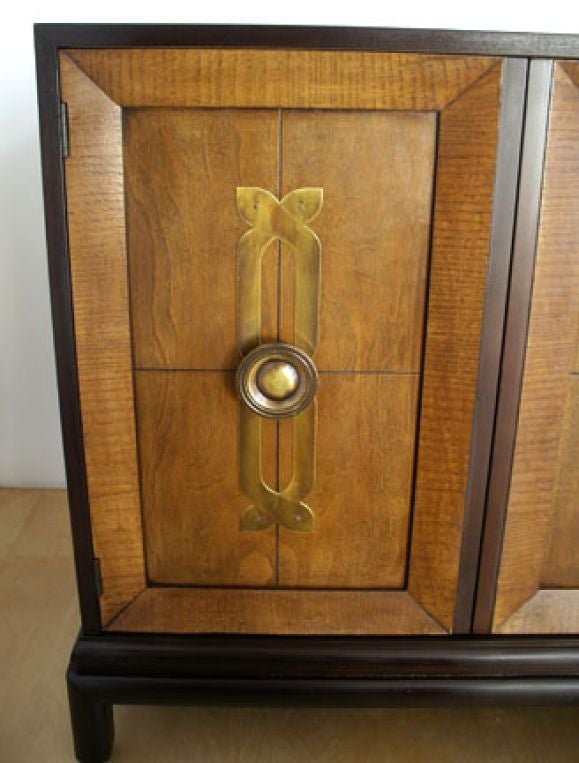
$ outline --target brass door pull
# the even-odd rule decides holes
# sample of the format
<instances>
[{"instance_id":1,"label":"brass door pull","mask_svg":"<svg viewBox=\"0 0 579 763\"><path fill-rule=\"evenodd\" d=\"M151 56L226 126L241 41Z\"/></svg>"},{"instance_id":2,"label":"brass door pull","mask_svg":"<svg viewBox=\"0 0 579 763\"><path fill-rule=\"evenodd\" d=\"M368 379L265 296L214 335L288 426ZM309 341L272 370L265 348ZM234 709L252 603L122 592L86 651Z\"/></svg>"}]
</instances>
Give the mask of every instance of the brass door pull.
<instances>
[{"instance_id":1,"label":"brass door pull","mask_svg":"<svg viewBox=\"0 0 579 763\"><path fill-rule=\"evenodd\" d=\"M241 187L236 189L239 215L252 226L239 239L237 258L237 287L238 345L242 359L237 371L236 383L240 401L240 487L253 503L244 510L240 525L242 530L262 530L276 523L295 530L309 532L314 529L314 513L302 500L311 490L315 481L315 452L317 372L312 357L318 343L318 311L320 280L321 242L307 224L321 211L323 196L322 188L302 188L291 192L280 200L262 188ZM261 275L263 254L269 245L278 239L293 248L296 264L295 291L295 346L282 343L261 344ZM293 473L289 484L281 491L274 490L264 482L261 465L261 417L282 418L293 416Z\"/></svg>"},{"instance_id":2,"label":"brass door pull","mask_svg":"<svg viewBox=\"0 0 579 763\"><path fill-rule=\"evenodd\" d=\"M320 212L323 201L323 188L303 188L290 192L280 201L268 191L260 188L238 187L237 192L237 204L240 215L251 227L239 240L237 262L238 344L242 356L259 344L261 335L261 280L262 258L265 251L272 242L279 239L294 250L296 262L295 295L295 345L312 356L315 351L318 340L318 312L320 273L321 243L316 235L306 224L314 219Z\"/></svg>"},{"instance_id":3,"label":"brass door pull","mask_svg":"<svg viewBox=\"0 0 579 763\"><path fill-rule=\"evenodd\" d=\"M242 359L237 371L237 390L242 402L258 415L271 418L283 418L296 415L305 409L313 400L317 387L317 373L312 359L304 352L293 346L281 343L258 345Z\"/></svg>"}]
</instances>

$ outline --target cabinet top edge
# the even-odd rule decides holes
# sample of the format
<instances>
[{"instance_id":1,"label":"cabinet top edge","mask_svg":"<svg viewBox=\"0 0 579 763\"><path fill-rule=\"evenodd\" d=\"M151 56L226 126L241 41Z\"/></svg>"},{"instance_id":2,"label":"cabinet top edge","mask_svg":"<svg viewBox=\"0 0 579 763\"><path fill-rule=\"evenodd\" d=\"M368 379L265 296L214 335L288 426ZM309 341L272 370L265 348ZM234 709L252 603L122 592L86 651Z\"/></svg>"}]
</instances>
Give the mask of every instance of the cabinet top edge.
<instances>
[{"instance_id":1,"label":"cabinet top edge","mask_svg":"<svg viewBox=\"0 0 579 763\"><path fill-rule=\"evenodd\" d=\"M579 34L429 29L263 25L113 24L66 24L40 23L34 25L36 48L46 53L64 48L175 47L232 47L344 50L436 54L489 55L549 58L579 58Z\"/></svg>"}]
</instances>

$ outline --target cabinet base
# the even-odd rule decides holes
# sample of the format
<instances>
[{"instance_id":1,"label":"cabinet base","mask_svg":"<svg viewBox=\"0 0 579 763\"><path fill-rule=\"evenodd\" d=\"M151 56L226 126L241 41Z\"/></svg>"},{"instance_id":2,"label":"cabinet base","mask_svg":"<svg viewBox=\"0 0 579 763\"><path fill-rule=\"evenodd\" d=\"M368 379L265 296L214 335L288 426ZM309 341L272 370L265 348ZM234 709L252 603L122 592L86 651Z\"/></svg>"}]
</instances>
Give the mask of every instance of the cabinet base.
<instances>
[{"instance_id":1,"label":"cabinet base","mask_svg":"<svg viewBox=\"0 0 579 763\"><path fill-rule=\"evenodd\" d=\"M73 650L67 678L76 757L83 763L103 763L110 758L114 737L112 707L116 704L174 704L242 706L380 707L395 706L542 704L579 704L579 639L474 637L368 638L177 636L142 636L105 634L92 637L79 637Z\"/></svg>"}]
</instances>

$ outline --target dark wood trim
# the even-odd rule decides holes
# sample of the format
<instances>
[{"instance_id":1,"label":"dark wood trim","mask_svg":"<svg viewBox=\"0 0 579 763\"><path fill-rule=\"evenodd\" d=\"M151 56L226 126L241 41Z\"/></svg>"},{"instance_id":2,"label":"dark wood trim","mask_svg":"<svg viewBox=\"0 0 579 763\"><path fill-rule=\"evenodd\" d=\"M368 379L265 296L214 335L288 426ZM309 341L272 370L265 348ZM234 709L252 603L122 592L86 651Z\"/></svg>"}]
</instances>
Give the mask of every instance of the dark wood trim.
<instances>
[{"instance_id":1,"label":"dark wood trim","mask_svg":"<svg viewBox=\"0 0 579 763\"><path fill-rule=\"evenodd\" d=\"M579 704L579 639L547 638L436 638L354 638L235 636L177 636L102 635L94 638L79 636L66 674L77 758L88 763L101 763L109 758L114 734L112 712L113 704L192 704L238 706L363 707L464 705Z\"/></svg>"},{"instance_id":2,"label":"dark wood trim","mask_svg":"<svg viewBox=\"0 0 579 763\"><path fill-rule=\"evenodd\" d=\"M67 672L67 687L75 753L76 758L83 763L104 763L110 759L114 740L114 730L113 709L111 704L105 704L95 699L90 691L86 691L80 682L76 679L73 668Z\"/></svg>"},{"instance_id":3,"label":"dark wood trim","mask_svg":"<svg viewBox=\"0 0 579 763\"><path fill-rule=\"evenodd\" d=\"M114 735L112 708L114 704L166 704L242 706L349 707L502 705L553 704L579 704L579 641L564 640L482 639L477 640L437 639L340 639L248 637L124 637L79 638L67 674L67 679L76 756L82 763L103 763L110 758Z\"/></svg>"},{"instance_id":4,"label":"dark wood trim","mask_svg":"<svg viewBox=\"0 0 579 763\"><path fill-rule=\"evenodd\" d=\"M474 412L463 528L463 538L458 578L453 633L468 633L471 629L478 568L481 536L498 389L508 281L513 239L528 65L524 60L511 58L504 60L501 91L501 107L499 126L491 237L480 348L480 355L475 408Z\"/></svg>"},{"instance_id":5,"label":"dark wood trim","mask_svg":"<svg viewBox=\"0 0 579 763\"><path fill-rule=\"evenodd\" d=\"M555 637L310 637L203 635L193 636L103 634L96 637L79 636L70 661L79 675L89 675L251 679L293 678L308 679L387 679L418 676L426 678L528 678L579 677L579 638Z\"/></svg>"},{"instance_id":6,"label":"dark wood trim","mask_svg":"<svg viewBox=\"0 0 579 763\"><path fill-rule=\"evenodd\" d=\"M579 35L506 32L379 28L225 25L44 24L37 24L34 29L37 40L49 47L58 48L188 46L221 47L306 48L403 52L535 57L579 58Z\"/></svg>"},{"instance_id":7,"label":"dark wood trim","mask_svg":"<svg viewBox=\"0 0 579 763\"><path fill-rule=\"evenodd\" d=\"M553 64L549 61L532 61L530 65L518 206L510 289L502 363L502 370L482 548L478 590L473 627L475 633L488 632L491 627L499 568L503 534L509 495L512 464L516 437L531 299L537 238Z\"/></svg>"},{"instance_id":8,"label":"dark wood trim","mask_svg":"<svg viewBox=\"0 0 579 763\"><path fill-rule=\"evenodd\" d=\"M59 124L60 116L60 100L57 50L42 34L36 40L37 81L46 233L54 340L58 381L60 411L76 572L82 624L86 634L100 631L100 616L93 562L94 557L89 509L77 372L69 260L63 163L61 152Z\"/></svg>"},{"instance_id":9,"label":"dark wood trim","mask_svg":"<svg viewBox=\"0 0 579 763\"><path fill-rule=\"evenodd\" d=\"M299 679L212 679L149 677L78 676L73 670L69 672L69 680L78 691L88 693L100 704L204 705L280 707L399 707L484 705L493 707L502 705L579 704L579 679L564 678L496 679L384 679L380 680L348 679L303 680Z\"/></svg>"},{"instance_id":10,"label":"dark wood trim","mask_svg":"<svg viewBox=\"0 0 579 763\"><path fill-rule=\"evenodd\" d=\"M173 652L172 673L163 672L168 668L155 661L162 638L150 644L157 654L151 654L142 644L138 652L129 655L134 660L139 653L143 660L132 674L120 673L121 661L109 662L109 672L97 674L82 671L74 657L67 672L67 679L76 756L82 763L103 763L110 758L114 735L112 708L113 704L183 704L190 705L324 707L453 706L476 705L579 704L579 678L563 671L565 667L561 663L554 675L531 674L511 675L505 672L500 654L493 654L494 674L481 676L436 674L425 676L424 667L428 662L414 663L414 673L407 675L383 675L360 677L351 669L354 652L344 647L342 659L348 672L336 672L324 677L304 677L293 665L288 675L279 675L279 662L267 665L271 675L264 675L263 669L245 677L236 674L204 675L207 657L216 657L201 648L197 656L198 676L178 667L183 655L173 644L165 656ZM230 652L226 667L235 669L247 663L261 665L264 656L271 658L272 654L260 643L248 645L250 651ZM534 649L527 649L520 663L536 669ZM309 654L311 668L316 658L325 659L325 653L319 649ZM423 659L429 648L422 646ZM316 640L310 638L307 648Z\"/></svg>"}]
</instances>

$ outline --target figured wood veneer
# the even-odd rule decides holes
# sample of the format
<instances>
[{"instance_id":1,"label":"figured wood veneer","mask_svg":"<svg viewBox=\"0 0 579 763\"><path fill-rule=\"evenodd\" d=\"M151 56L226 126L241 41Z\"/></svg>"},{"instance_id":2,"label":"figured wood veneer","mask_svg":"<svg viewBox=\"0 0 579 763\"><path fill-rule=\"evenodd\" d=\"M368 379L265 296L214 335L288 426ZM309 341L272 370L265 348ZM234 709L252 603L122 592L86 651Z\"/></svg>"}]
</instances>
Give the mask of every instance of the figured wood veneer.
<instances>
[{"instance_id":1,"label":"figured wood veneer","mask_svg":"<svg viewBox=\"0 0 579 763\"><path fill-rule=\"evenodd\" d=\"M218 49L173 49L72 50L67 53L115 102L124 107L223 107L266 108L390 109L418 111L442 109L457 97L497 61L490 57L427 55L351 51Z\"/></svg>"},{"instance_id":2,"label":"figured wood veneer","mask_svg":"<svg viewBox=\"0 0 579 763\"><path fill-rule=\"evenodd\" d=\"M549 634L554 635L564 633L574 634L579 633L579 590L575 589L540 589L495 630L503 634Z\"/></svg>"},{"instance_id":3,"label":"figured wood veneer","mask_svg":"<svg viewBox=\"0 0 579 763\"><path fill-rule=\"evenodd\" d=\"M237 463L238 445L238 404L232 372L208 371L186 372L171 371L167 372L136 372L136 390L144 516L144 531L148 576L153 584L242 585L272 585L275 573L275 528L258 533L242 533L239 529L239 517L249 501L239 488ZM266 427L263 436L264 465L271 473L275 468L275 431Z\"/></svg>"},{"instance_id":4,"label":"figured wood veneer","mask_svg":"<svg viewBox=\"0 0 579 763\"><path fill-rule=\"evenodd\" d=\"M231 189L239 185L273 185L282 176L282 194L295 187L312 185L317 176L330 204L314 225L325 249L322 309L328 308L320 345L330 367L385 372L408 369L408 375L326 377L321 393L316 488L308 499L323 522L313 538L281 531L277 581L281 586L362 587L402 587L405 576L421 346L426 280L436 119L434 114L415 114L225 110L144 110L128 110L125 122L129 254L136 362L138 368L177 368L184 371L151 381L140 371L137 392L147 561L150 580L165 584L270 585L277 573L271 545L239 532L237 520L247 502L237 488L236 402L211 386L222 384L218 375L184 374L185 369L235 367L238 358L235 339L235 244L244 227L232 205ZM264 258L266 316L277 316L274 249ZM276 443L264 442L266 469L273 476ZM293 254L281 249L282 269L292 271ZM293 295L293 284L282 278L281 295ZM291 449L291 435L281 440L281 457ZM278 169L278 128L283 144Z\"/></svg>"},{"instance_id":5,"label":"figured wood veneer","mask_svg":"<svg viewBox=\"0 0 579 763\"><path fill-rule=\"evenodd\" d=\"M492 217L502 67L497 65L467 90L440 115L433 236L416 487L408 589L418 602L450 631L452 624L458 575L477 380Z\"/></svg>"},{"instance_id":6,"label":"figured wood veneer","mask_svg":"<svg viewBox=\"0 0 579 763\"><path fill-rule=\"evenodd\" d=\"M390 164L389 194L397 215L420 220L404 233L381 214L368 217L368 231L376 240L392 235L401 245L385 249L403 286L395 289L406 301L391 306L387 291L379 308L390 310L366 346L361 326L369 321L368 305L353 304L348 316L357 352L334 345L339 364L349 361L364 374L353 382L333 375L326 388L344 400L345 419L355 438L373 441L374 457L365 460L353 452L348 465L357 463L371 481L362 481L373 506L387 505L386 514L366 515L357 527L344 502L335 509L354 532L353 549L372 543L376 559L350 560L347 534L336 534L332 576L340 585L349 583L339 570L338 555L347 560L356 585L402 585L409 574L409 592L274 591L276 598L242 592L249 613L246 618L214 589L201 596L194 590L149 587L127 608L111 627L144 631L236 629L300 632L309 618L314 632L424 633L450 630L458 569L488 252L502 68L496 59L309 51L157 50L68 51L93 81L122 105L139 109L125 114L127 165L134 174L127 179L129 257L144 251L143 267L131 265L133 312L145 330L135 329L136 357L172 379L144 380L151 371L138 371L136 408L142 415L143 496L153 511L145 509L146 542L156 573L169 582L195 575L204 586L217 583L216 568L266 586L273 581L268 537L232 549L239 514L236 509L227 520L217 518L224 506L217 506L210 528L191 520L175 489L185 485L190 499L199 500L201 483L187 471L209 474L210 493L225 459L233 478L232 422L214 426L212 444L206 419L198 443L181 435L181 425L221 407L176 390L180 382L171 368L186 336L185 362L206 371L187 371L188 376L227 368L232 361L224 347L231 329L232 281L222 284L207 320L224 321L216 332L196 338L194 325L178 326L184 313L191 319L185 284L197 275L187 253L200 251L202 263L235 256L235 250L197 249L211 232L227 226L207 198L199 201L205 220L190 222L188 179L164 180L161 173L180 174L182 167L171 153L172 142L205 158L185 172L215 193L220 183L216 167L236 184L245 170L219 137L217 118L207 107L275 107L248 115L229 110L228 134L235 136L235 150L281 148L274 128L280 108L439 110L432 256L416 493L410 570L405 570L412 458L421 350L435 119L434 114L359 114L353 131L360 146L368 144L364 164L378 189L385 169L373 160L381 142L400 147L403 132L413 148L405 161ZM332 585L317 561L305 565L293 548L280 567L279 574ZM264 184L275 192L297 157L288 164L289 153L271 178L269 160L259 159ZM288 136L311 123L313 115L290 114ZM272 289L265 286L269 332L278 311ZM388 290L381 263L368 261L371 278ZM275 280L277 259L274 248L266 257L267 284ZM205 532L231 551L213 553L206 541L194 548ZM322 455L319 479L322 486L335 465ZM357 118L342 113L322 117L353 126ZM341 429L328 415L327 432L337 439ZM167 541L166 519L174 512L173 541ZM338 180L331 163L325 162L329 187ZM368 418L359 433L354 423L363 407ZM410 184L396 197L398 175ZM150 254L160 252L161 269L156 272ZM378 399L385 388L395 392L388 403ZM217 532L223 521L231 522L231 534ZM361 299L369 304L376 295L371 287ZM229 398L222 387L220 405L226 411ZM177 111L182 106L202 106L199 112ZM279 440L283 467L285 422ZM130 346L122 360L130 371ZM390 552L378 547L386 534ZM167 297L176 293L176 313ZM163 221L154 218L163 203ZM371 140L370 123L380 134ZM286 608L296 616L288 625ZM141 542L141 525L132 540ZM346 401L349 385L357 391ZM79 138L71 129L71 147ZM166 475L155 474L161 462ZM100 294L106 310L108 294ZM226 433L220 453L220 432Z\"/></svg>"},{"instance_id":7,"label":"figured wood veneer","mask_svg":"<svg viewBox=\"0 0 579 763\"><path fill-rule=\"evenodd\" d=\"M121 111L67 56L61 56L61 92L68 105L71 155L66 161L67 213L78 372L85 456L95 555L99 558L104 592L100 599L101 617L105 623L132 599L145 585L134 409L129 316L124 210Z\"/></svg>"},{"instance_id":8,"label":"figured wood veneer","mask_svg":"<svg viewBox=\"0 0 579 763\"><path fill-rule=\"evenodd\" d=\"M278 114L276 110L130 109L125 111L124 126L125 166L132 323L136 366L140 368L175 368L234 369L239 361L236 333L235 261L237 241L247 228L236 210L235 188L241 185L262 187L274 193L278 191ZM269 256L264 262L264 341L277 338L276 300L277 262Z\"/></svg>"},{"instance_id":9,"label":"figured wood veneer","mask_svg":"<svg viewBox=\"0 0 579 763\"><path fill-rule=\"evenodd\" d=\"M318 185L324 188L324 206L313 225L323 245L319 327L320 335L315 359L318 370L421 372L421 363L436 136L436 117L435 113L291 111L283 113L282 170L283 194L294 188ZM289 250L283 252L281 264L281 302L280 335L283 341L293 342L293 258Z\"/></svg>"},{"instance_id":10,"label":"figured wood veneer","mask_svg":"<svg viewBox=\"0 0 579 763\"><path fill-rule=\"evenodd\" d=\"M426 287L436 126L435 113L311 111L283 111L282 172L283 192L316 184L324 187L324 207L314 226L323 246L320 312L320 338L314 361L322 373L318 397L316 485L307 498L318 519L314 535L306 535L280 529L279 583L286 586L359 587L402 588L406 573L406 554L412 494L412 480ZM280 294L280 338L293 343L293 284L295 276L291 251L282 246ZM285 426L280 433L282 485L290 476L283 462L291 447L291 426Z\"/></svg>"},{"instance_id":11,"label":"figured wood veneer","mask_svg":"<svg viewBox=\"0 0 579 763\"><path fill-rule=\"evenodd\" d=\"M284 586L344 588L403 588L406 574L406 556L412 492L412 480L419 380L417 376L378 374L322 374L319 382L316 472L316 483L306 500L316 514L316 531L311 534L300 534L280 528L279 583ZM280 434L281 484L290 477L291 423Z\"/></svg>"},{"instance_id":12,"label":"figured wood veneer","mask_svg":"<svg viewBox=\"0 0 579 763\"><path fill-rule=\"evenodd\" d=\"M579 587L579 551L578 547L579 531L579 374L568 377L568 388L565 403L565 410L558 455L558 467L554 491L554 508L550 536L550 544L541 579L543 588L551 588ZM579 301L577 307L579 316Z\"/></svg>"},{"instance_id":13,"label":"figured wood veneer","mask_svg":"<svg viewBox=\"0 0 579 763\"><path fill-rule=\"evenodd\" d=\"M405 634L439 635L445 632L406 592L362 591L254 590L240 589L152 588L143 592L128 609L121 613L111 626L112 631L126 631L180 633L201 633L205 632L321 635L326 634L356 635Z\"/></svg>"}]
</instances>

